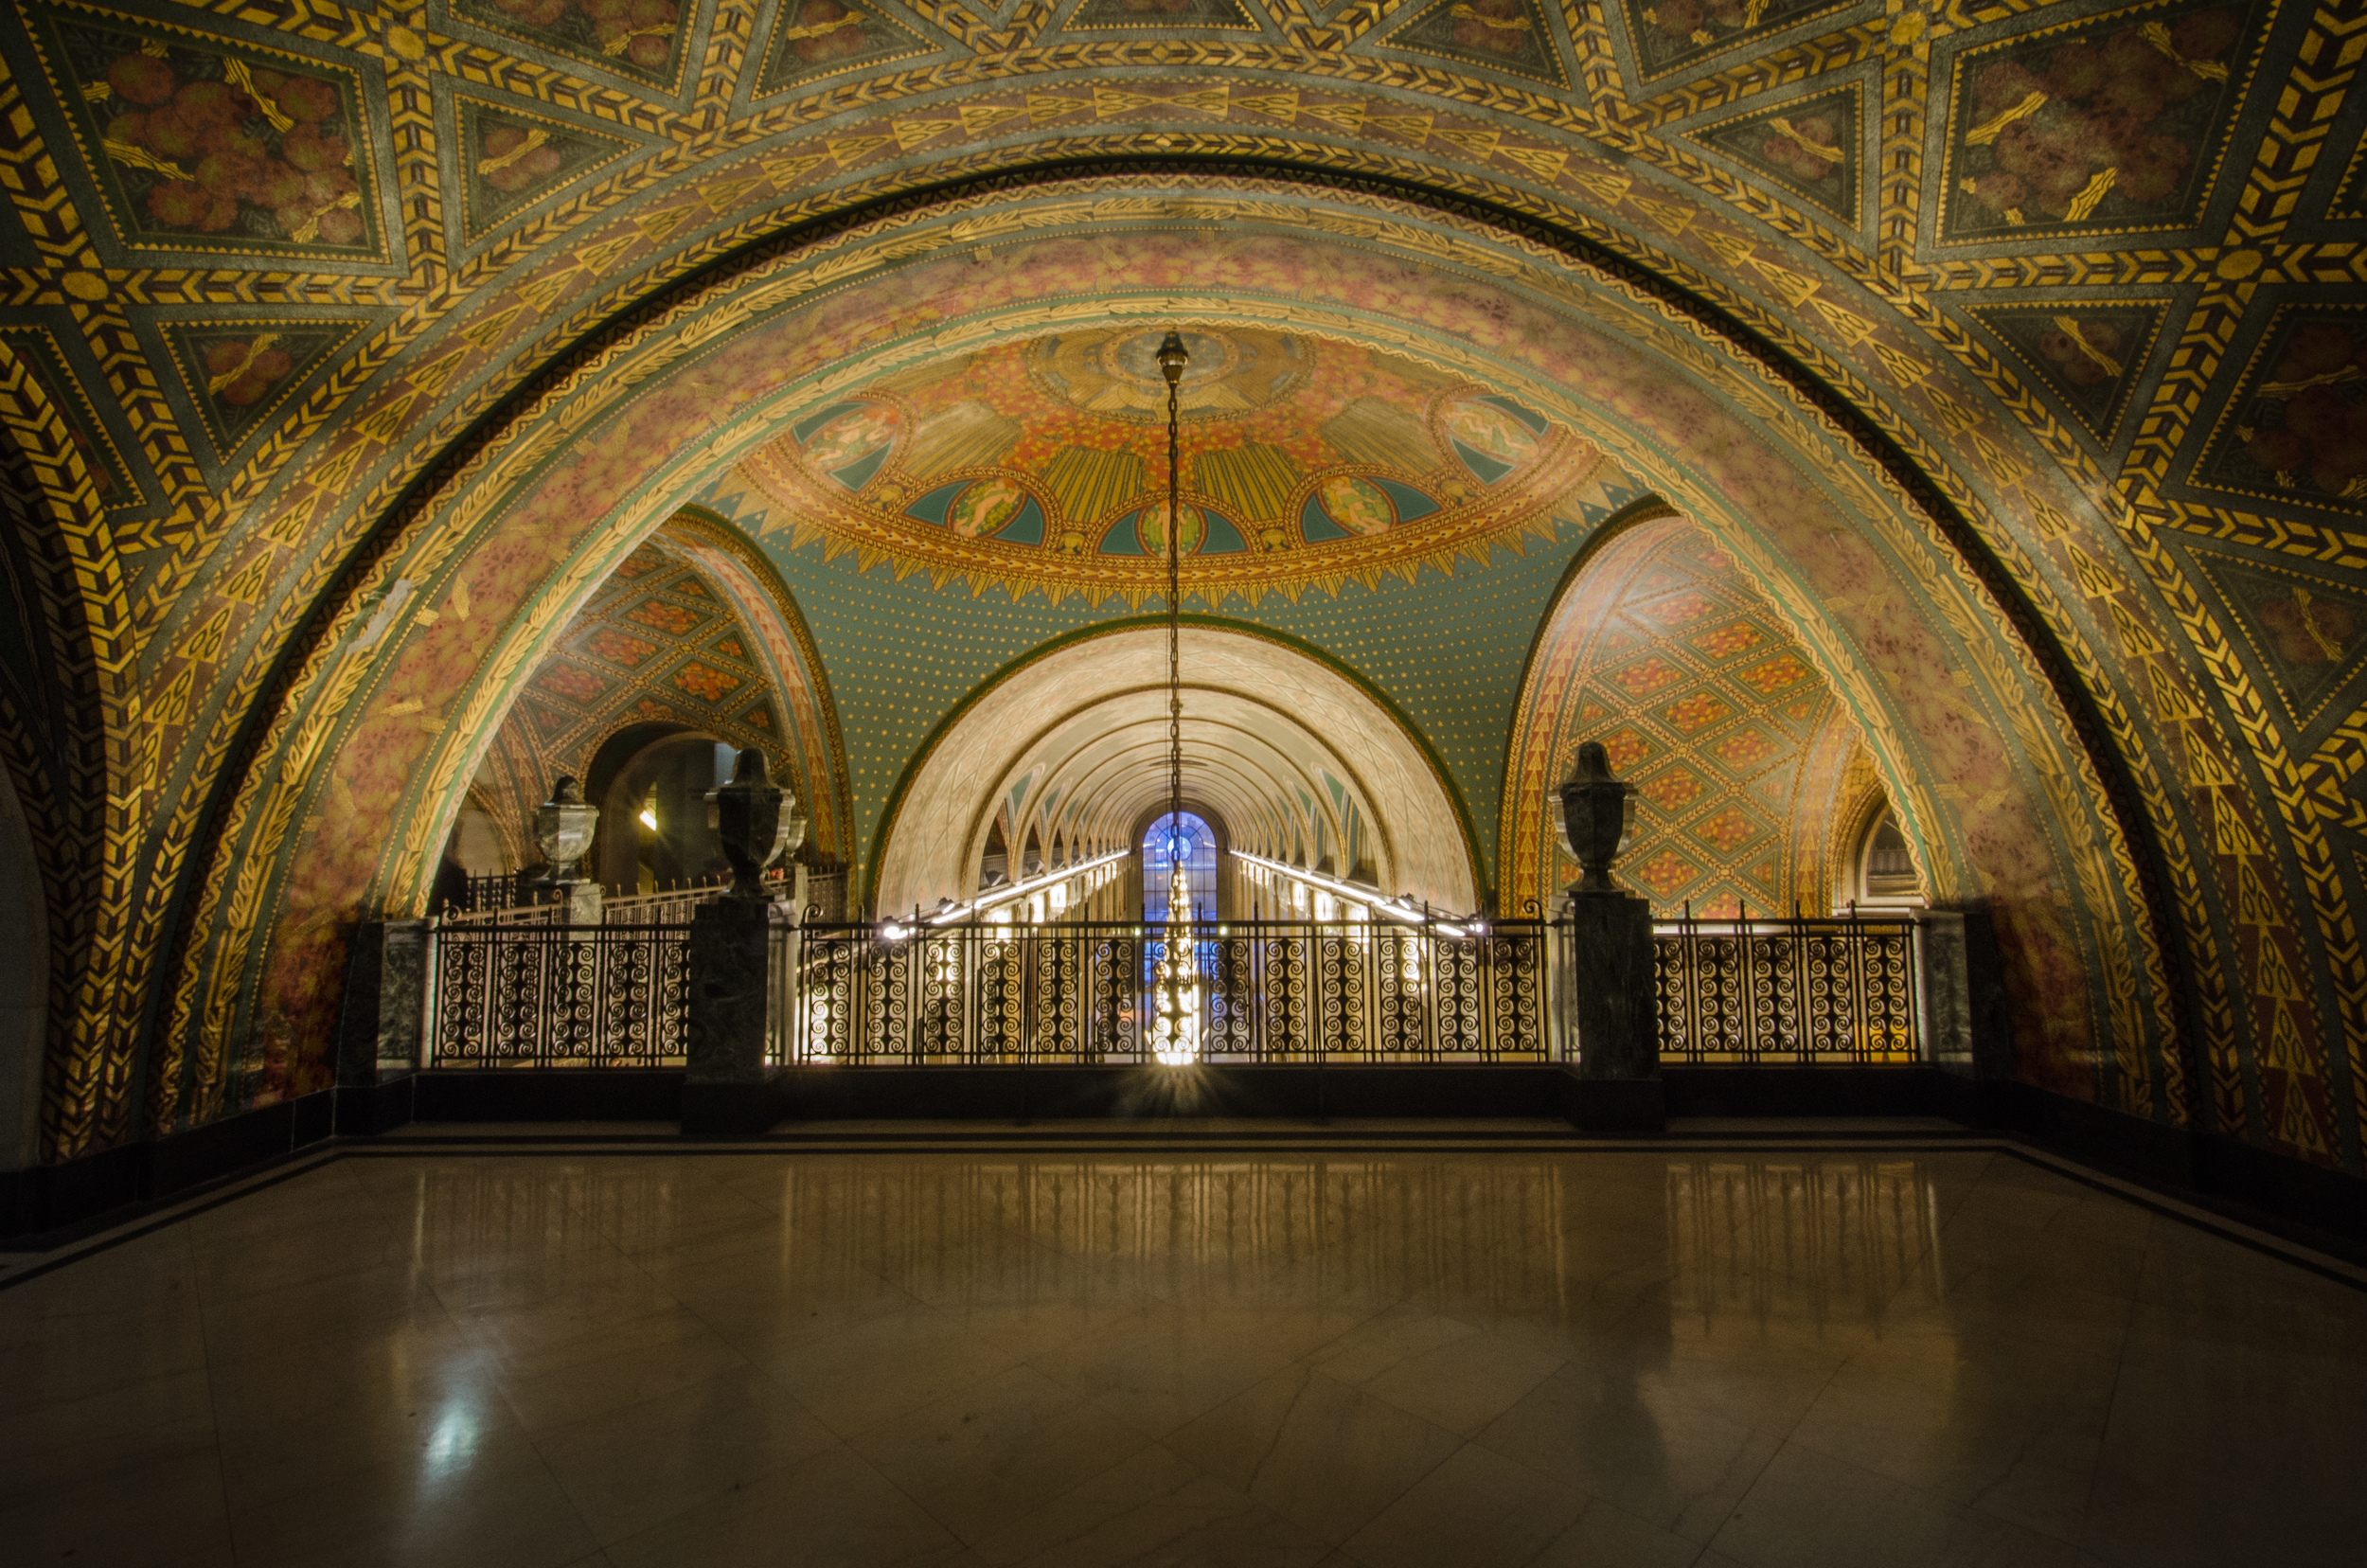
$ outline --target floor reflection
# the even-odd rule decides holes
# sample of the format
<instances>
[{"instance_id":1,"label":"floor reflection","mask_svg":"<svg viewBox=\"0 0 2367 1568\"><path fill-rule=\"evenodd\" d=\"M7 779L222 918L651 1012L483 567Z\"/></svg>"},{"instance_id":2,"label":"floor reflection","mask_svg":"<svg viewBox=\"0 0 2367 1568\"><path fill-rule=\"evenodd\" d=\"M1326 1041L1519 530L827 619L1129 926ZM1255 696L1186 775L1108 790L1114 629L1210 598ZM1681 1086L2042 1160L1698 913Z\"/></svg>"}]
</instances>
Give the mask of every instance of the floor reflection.
<instances>
[{"instance_id":1,"label":"floor reflection","mask_svg":"<svg viewBox=\"0 0 2367 1568\"><path fill-rule=\"evenodd\" d=\"M2353 1562L2367 1507L2367 1293L1993 1149L1841 1153L1753 1145L1695 1151L892 1152L380 1153L329 1165L0 1292L0 1540L25 1560L272 1564L327 1559L480 1563L990 1562L1851 1564Z\"/></svg>"}]
</instances>

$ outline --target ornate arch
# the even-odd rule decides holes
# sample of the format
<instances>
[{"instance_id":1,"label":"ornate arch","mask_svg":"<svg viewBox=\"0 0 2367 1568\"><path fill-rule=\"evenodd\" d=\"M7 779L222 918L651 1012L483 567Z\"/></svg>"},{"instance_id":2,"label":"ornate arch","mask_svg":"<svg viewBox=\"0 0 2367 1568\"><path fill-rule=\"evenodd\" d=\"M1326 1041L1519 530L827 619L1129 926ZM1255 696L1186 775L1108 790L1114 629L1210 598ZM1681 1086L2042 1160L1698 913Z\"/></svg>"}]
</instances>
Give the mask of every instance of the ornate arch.
<instances>
[{"instance_id":1,"label":"ornate arch","mask_svg":"<svg viewBox=\"0 0 2367 1568\"><path fill-rule=\"evenodd\" d=\"M2159 938L2105 776L2047 670L2057 668L2044 636L1999 637L2019 604L1945 504L1899 480L1895 449L1813 398L1800 371L1694 302L1533 231L1372 193L1207 173L1171 177L1168 196L1145 196L1142 181L1050 180L1026 191L952 192L797 247L772 247L667 306L615 326L496 430L383 541L383 554L336 612L230 816L250 825L261 800L314 793L281 758L314 757L394 821L433 823L456 781L461 737L592 582L710 475L805 410L883 370L1083 310L1216 321L1288 318L1298 330L1382 344L1509 387L1596 442L1639 483L1662 490L1736 541L1797 635L1820 648L1894 778L1990 781L1927 821L2028 914L2041 988L2090 993L2115 1068L2098 1076L2085 1066L2088 1040L2055 1042L2056 1082L2141 1110L2181 1104ZM302 843L283 833L272 854L245 853L233 896L284 910L264 958L261 932L226 930L220 951L195 954L211 986L251 986L250 1000L199 1014L186 971L180 1003L205 1050L227 1047L243 1008L270 1013L291 965L318 966L317 910L423 897L425 829L402 832L372 865L298 851L299 880L273 869ZM474 604L509 607L496 633L462 634L417 616L465 584ZM1242 270L1246 245L1260 260L1318 257L1271 300ZM1063 266L1087 268L1098 296L1046 304L1046 282ZM2075 882L2083 898L2065 917L2038 890ZM1231 218L1221 243L1198 226L1214 213Z\"/></svg>"}]
</instances>

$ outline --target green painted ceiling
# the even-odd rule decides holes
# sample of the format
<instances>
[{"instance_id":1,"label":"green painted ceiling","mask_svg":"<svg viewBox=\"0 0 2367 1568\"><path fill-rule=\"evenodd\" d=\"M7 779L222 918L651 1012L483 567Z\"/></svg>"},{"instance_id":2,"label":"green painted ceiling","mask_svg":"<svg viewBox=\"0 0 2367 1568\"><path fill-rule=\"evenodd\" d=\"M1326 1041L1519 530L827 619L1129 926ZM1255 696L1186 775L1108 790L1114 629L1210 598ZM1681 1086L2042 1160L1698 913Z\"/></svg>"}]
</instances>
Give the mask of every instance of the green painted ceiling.
<instances>
[{"instance_id":1,"label":"green painted ceiling","mask_svg":"<svg viewBox=\"0 0 2367 1568\"><path fill-rule=\"evenodd\" d=\"M1288 634L1349 668L1399 708L1442 764L1471 814L1486 877L1492 878L1504 751L1529 643L1572 557L1595 524L1633 495L1612 483L1558 523L1553 542L1531 537L1522 552L1499 546L1486 567L1463 560L1451 575L1425 564L1410 583L1390 576L1372 588L1350 582L1336 597L1309 590L1295 600L1270 593L1255 607L1235 593L1219 607L1223 617ZM967 695L1006 665L1055 637L1135 616L1122 602L1091 607L1076 597L1055 606L1041 590L1021 595L934 588L924 572L899 578L883 563L863 571L851 552L826 561L823 541L795 545L783 530L762 543L810 621L847 744L856 842L868 853L882 811L917 749ZM756 533L768 501L728 476L697 503Z\"/></svg>"}]
</instances>

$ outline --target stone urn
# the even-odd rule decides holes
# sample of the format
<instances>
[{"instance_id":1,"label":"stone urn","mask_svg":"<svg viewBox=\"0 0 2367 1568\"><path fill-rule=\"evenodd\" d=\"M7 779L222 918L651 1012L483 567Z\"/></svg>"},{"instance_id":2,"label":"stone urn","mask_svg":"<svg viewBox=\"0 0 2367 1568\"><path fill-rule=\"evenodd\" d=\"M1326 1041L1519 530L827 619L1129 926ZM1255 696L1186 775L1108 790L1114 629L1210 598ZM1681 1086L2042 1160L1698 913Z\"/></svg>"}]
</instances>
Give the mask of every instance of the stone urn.
<instances>
[{"instance_id":1,"label":"stone urn","mask_svg":"<svg viewBox=\"0 0 2367 1568\"><path fill-rule=\"evenodd\" d=\"M600 811L587 802L580 784L574 776L562 775L555 780L551 798L536 808L536 842L546 864L543 882L555 886L579 881L578 863L592 843Z\"/></svg>"},{"instance_id":2,"label":"stone urn","mask_svg":"<svg viewBox=\"0 0 2367 1568\"><path fill-rule=\"evenodd\" d=\"M735 873L727 897L759 900L768 898L761 873L783 854L792 852L803 843L808 823L787 792L770 781L766 756L757 748L739 750L731 780L716 791L717 823L723 851Z\"/></svg>"},{"instance_id":3,"label":"stone urn","mask_svg":"<svg viewBox=\"0 0 2367 1568\"><path fill-rule=\"evenodd\" d=\"M1583 873L1580 882L1570 891L1581 893L1618 893L1623 891L1610 874L1631 822L1636 786L1611 776L1606 748L1599 742L1581 743L1573 772L1559 787L1565 838Z\"/></svg>"}]
</instances>

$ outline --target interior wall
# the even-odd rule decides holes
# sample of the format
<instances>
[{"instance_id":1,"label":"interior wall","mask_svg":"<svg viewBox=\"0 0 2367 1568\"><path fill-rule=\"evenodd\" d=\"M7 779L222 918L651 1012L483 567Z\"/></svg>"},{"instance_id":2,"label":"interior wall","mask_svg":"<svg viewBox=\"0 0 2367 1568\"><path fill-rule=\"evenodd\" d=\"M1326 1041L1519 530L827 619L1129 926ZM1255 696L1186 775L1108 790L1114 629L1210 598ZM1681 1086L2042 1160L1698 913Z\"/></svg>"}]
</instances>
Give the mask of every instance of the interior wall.
<instances>
[{"instance_id":1,"label":"interior wall","mask_svg":"<svg viewBox=\"0 0 2367 1568\"><path fill-rule=\"evenodd\" d=\"M0 769L0 1169L25 1168L39 1162L39 1114L49 995L49 948L46 912L29 831L9 777Z\"/></svg>"}]
</instances>

